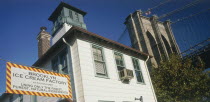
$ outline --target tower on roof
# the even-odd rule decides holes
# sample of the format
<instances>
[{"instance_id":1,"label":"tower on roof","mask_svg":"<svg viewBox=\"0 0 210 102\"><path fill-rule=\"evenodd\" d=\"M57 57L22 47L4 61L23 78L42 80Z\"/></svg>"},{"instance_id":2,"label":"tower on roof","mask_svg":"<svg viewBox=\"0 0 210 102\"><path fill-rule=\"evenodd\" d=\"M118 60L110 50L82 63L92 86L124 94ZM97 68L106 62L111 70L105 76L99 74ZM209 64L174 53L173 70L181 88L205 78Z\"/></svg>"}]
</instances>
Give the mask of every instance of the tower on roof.
<instances>
[{"instance_id":1,"label":"tower on roof","mask_svg":"<svg viewBox=\"0 0 210 102\"><path fill-rule=\"evenodd\" d=\"M52 35L53 39L52 37L52 44L56 43L58 40L59 39L73 26L82 27L80 28L86 29L86 24L84 23L84 19L83 19L86 14L87 13L83 11L66 3L62 2L61 2L51 15L48 19L49 20L53 22Z\"/></svg>"}]
</instances>

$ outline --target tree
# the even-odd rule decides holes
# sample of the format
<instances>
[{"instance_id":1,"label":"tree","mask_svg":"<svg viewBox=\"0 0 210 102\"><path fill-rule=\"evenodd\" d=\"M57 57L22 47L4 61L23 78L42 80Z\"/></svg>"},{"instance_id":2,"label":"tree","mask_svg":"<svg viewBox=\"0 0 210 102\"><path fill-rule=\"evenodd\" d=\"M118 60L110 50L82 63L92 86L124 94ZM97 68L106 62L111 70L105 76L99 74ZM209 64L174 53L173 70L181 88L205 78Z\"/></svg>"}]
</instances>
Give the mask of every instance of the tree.
<instances>
[{"instance_id":1,"label":"tree","mask_svg":"<svg viewBox=\"0 0 210 102\"><path fill-rule=\"evenodd\" d=\"M171 55L170 60L165 60L161 61L158 67L159 68L152 68L151 76L154 87L158 101L161 102L210 102L204 99L210 97L210 79L207 74L203 72L204 68L203 69L204 65L200 60L199 63L192 63L191 59L182 60L179 56L175 55Z\"/></svg>"}]
</instances>

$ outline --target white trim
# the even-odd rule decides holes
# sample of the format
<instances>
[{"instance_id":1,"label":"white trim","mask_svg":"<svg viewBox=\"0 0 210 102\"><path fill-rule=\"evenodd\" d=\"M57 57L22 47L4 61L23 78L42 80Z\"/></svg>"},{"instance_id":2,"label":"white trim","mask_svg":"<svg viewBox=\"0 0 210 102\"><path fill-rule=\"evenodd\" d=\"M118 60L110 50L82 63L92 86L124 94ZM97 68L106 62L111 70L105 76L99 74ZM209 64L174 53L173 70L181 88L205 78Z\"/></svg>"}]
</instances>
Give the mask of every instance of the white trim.
<instances>
[{"instance_id":1,"label":"white trim","mask_svg":"<svg viewBox=\"0 0 210 102\"><path fill-rule=\"evenodd\" d=\"M143 72L141 67L141 63L139 62L141 62L138 58L134 57L130 57L131 59L132 64L133 68L133 72L135 73L136 83L139 84L146 85L145 78L144 80ZM138 62L139 70L141 73L141 77L142 75L143 82L138 82L138 80L136 76L137 76L135 72L136 71L134 67L133 59L136 59Z\"/></svg>"},{"instance_id":2,"label":"white trim","mask_svg":"<svg viewBox=\"0 0 210 102\"><path fill-rule=\"evenodd\" d=\"M148 69L147 64L146 64L150 57L148 55L147 60L146 58L144 65L145 63L145 67L147 74L150 85L152 91L155 101L156 102L157 102L157 97L156 99L155 91L153 87L153 86L150 75Z\"/></svg>"},{"instance_id":3,"label":"white trim","mask_svg":"<svg viewBox=\"0 0 210 102\"><path fill-rule=\"evenodd\" d=\"M126 66L124 58L124 53L118 52L120 51L112 50L114 61L115 67L117 72L118 80L121 81L120 77L119 76L119 70L118 70L116 61L115 56L115 52L118 53L122 54L123 62L125 69L126 67Z\"/></svg>"},{"instance_id":4,"label":"white trim","mask_svg":"<svg viewBox=\"0 0 210 102\"><path fill-rule=\"evenodd\" d=\"M106 62L106 59L104 49L102 46L96 44L90 43L89 44L91 52L92 62L94 67L94 71L95 77L103 78L108 79L110 79L109 76L108 70ZM97 75L96 70L96 68L93 54L93 46L96 46L101 48L102 50L102 54L104 62L106 74L105 76L101 75Z\"/></svg>"}]
</instances>

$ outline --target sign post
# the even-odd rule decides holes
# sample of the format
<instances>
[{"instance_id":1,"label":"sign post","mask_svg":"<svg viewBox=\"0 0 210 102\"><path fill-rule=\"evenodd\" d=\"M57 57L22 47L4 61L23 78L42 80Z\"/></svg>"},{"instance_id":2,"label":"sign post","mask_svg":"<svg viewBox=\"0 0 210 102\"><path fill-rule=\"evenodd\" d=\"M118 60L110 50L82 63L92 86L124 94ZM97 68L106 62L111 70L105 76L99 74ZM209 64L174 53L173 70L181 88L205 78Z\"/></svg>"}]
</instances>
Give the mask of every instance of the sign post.
<instances>
[{"instance_id":1,"label":"sign post","mask_svg":"<svg viewBox=\"0 0 210 102\"><path fill-rule=\"evenodd\" d=\"M18 94L32 95L41 96L53 97L68 98L72 98L72 94L70 82L70 77L67 75L56 73L39 69L29 67L15 64L13 63L7 62L6 68L7 66L6 77L6 91L7 93Z\"/></svg>"}]
</instances>

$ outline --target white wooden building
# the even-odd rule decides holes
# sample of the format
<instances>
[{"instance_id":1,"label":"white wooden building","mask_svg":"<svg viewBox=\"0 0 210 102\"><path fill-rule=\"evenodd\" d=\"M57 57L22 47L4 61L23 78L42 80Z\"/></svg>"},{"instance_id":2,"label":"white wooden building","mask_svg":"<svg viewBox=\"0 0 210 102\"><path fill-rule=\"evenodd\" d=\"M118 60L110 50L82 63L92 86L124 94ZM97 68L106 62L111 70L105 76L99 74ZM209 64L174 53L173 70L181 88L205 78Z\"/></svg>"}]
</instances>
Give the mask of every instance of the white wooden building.
<instances>
[{"instance_id":1,"label":"white wooden building","mask_svg":"<svg viewBox=\"0 0 210 102\"><path fill-rule=\"evenodd\" d=\"M69 74L71 78L71 82L73 98L72 100L75 102L157 102L154 90L147 67L146 62L151 56L129 47L114 41L108 39L93 33L86 30L86 27L83 21L84 12L74 7L69 5L62 2L56 9L51 16L49 20L53 21L54 25L54 29L52 41L53 41L52 45L49 49L47 48L44 54L40 55L39 59L35 62L33 66L41 67L41 68L65 74ZM2 102L60 102L64 99L53 97L34 96L24 95L8 95L4 94L0 98ZM38 40L40 45L41 45L45 42L49 43L49 37L45 35L50 34L45 31L47 29L42 29L38 36L39 36ZM67 22L65 17L72 17L72 19L68 18L72 22ZM74 12L74 15L72 16L70 14L69 12ZM59 18L60 21L55 21ZM55 24L58 23L59 27ZM62 16L58 16L59 13ZM64 16L69 14L70 16Z\"/></svg>"}]
</instances>

